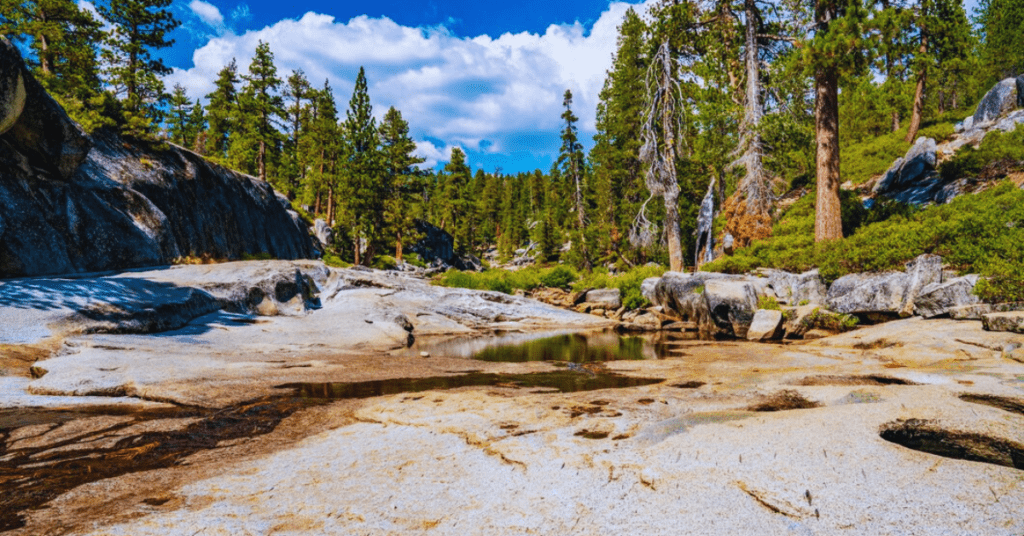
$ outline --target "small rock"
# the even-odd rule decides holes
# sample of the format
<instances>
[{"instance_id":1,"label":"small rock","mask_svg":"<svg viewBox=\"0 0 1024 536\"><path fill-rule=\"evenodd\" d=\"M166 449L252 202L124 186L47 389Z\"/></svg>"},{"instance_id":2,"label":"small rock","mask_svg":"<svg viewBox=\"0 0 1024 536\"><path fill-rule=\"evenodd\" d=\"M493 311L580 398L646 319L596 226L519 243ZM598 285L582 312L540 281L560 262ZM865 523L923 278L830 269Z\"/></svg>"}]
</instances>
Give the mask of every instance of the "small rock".
<instances>
[{"instance_id":1,"label":"small rock","mask_svg":"<svg viewBox=\"0 0 1024 536\"><path fill-rule=\"evenodd\" d=\"M429 352L423 351L421 353L420 351L420 356L424 358L428 358L432 356L431 355Z\"/></svg>"},{"instance_id":2,"label":"small rock","mask_svg":"<svg viewBox=\"0 0 1024 536\"><path fill-rule=\"evenodd\" d=\"M1024 311L1012 311L1010 312L990 313L982 316L983 327L989 331L1000 331L1007 332L1024 333Z\"/></svg>"},{"instance_id":3,"label":"small rock","mask_svg":"<svg viewBox=\"0 0 1024 536\"><path fill-rule=\"evenodd\" d=\"M778 310L772 310L758 309L754 314L753 319L747 332L747 339L753 341L760 341L780 338L782 332L780 328L782 324L783 316L782 312Z\"/></svg>"}]
</instances>

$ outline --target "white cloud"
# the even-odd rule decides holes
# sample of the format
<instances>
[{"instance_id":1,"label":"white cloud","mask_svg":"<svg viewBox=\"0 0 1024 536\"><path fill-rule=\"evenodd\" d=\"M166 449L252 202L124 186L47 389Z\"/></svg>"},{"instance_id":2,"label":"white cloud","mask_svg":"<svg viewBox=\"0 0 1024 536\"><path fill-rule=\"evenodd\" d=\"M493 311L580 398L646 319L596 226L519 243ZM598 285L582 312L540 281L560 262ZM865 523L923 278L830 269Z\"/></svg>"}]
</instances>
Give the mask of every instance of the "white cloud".
<instances>
[{"instance_id":1,"label":"white cloud","mask_svg":"<svg viewBox=\"0 0 1024 536\"><path fill-rule=\"evenodd\" d=\"M450 160L452 151L454 146L450 145L440 148L429 141L416 141L416 147L415 154L426 161L419 165L423 169L427 169L435 167L440 162L446 162Z\"/></svg>"},{"instance_id":2,"label":"white cloud","mask_svg":"<svg viewBox=\"0 0 1024 536\"><path fill-rule=\"evenodd\" d=\"M224 18L219 9L215 6L202 0L192 0L188 8L205 23L214 28L221 28L224 22Z\"/></svg>"},{"instance_id":3,"label":"white cloud","mask_svg":"<svg viewBox=\"0 0 1024 536\"><path fill-rule=\"evenodd\" d=\"M343 116L360 66L366 66L370 95L378 117L390 106L400 109L417 139L439 139L444 149L429 141L418 143L420 154L435 163L448 160L453 145L495 153L524 150L538 154L557 152L557 143L550 139L559 132L563 93L568 89L574 94L574 109L584 136L594 133L597 98L615 50L617 28L630 4L614 2L589 29L580 23L549 26L543 34L525 32L498 36L457 37L442 27L420 28L402 26L386 18L357 17L340 23L331 16L309 12L298 20L286 19L267 27L239 35L228 33L214 38L193 53L194 68L174 71L165 82L170 86L180 82L194 97L209 94L218 71L235 57L241 72L245 72L259 40L269 43L282 78L295 69L302 69L314 86L319 87L329 78ZM193 0L191 7L203 18L197 6L211 6L200 0ZM646 6L634 7L640 14Z\"/></svg>"}]
</instances>

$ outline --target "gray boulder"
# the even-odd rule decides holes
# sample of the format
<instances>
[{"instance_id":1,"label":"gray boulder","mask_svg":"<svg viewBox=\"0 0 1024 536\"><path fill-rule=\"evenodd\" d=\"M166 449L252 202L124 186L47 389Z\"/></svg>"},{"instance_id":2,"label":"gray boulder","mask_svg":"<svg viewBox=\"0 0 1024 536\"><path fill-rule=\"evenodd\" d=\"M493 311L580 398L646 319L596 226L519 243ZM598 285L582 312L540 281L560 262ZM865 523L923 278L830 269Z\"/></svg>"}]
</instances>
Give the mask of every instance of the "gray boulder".
<instances>
[{"instance_id":1,"label":"gray boulder","mask_svg":"<svg viewBox=\"0 0 1024 536\"><path fill-rule=\"evenodd\" d=\"M767 276L768 284L781 304L797 305L803 302L818 304L824 303L826 297L827 289L823 282L817 269L799 274L794 274L780 270L768 269L759 272Z\"/></svg>"},{"instance_id":2,"label":"gray boulder","mask_svg":"<svg viewBox=\"0 0 1024 536\"><path fill-rule=\"evenodd\" d=\"M906 272L868 273L846 275L836 280L828 290L826 301L828 308L837 313L852 314L874 313L895 314L905 317L913 314L915 299L923 288L931 284L942 282L941 257L933 255L922 255L906 264Z\"/></svg>"},{"instance_id":3,"label":"gray boulder","mask_svg":"<svg viewBox=\"0 0 1024 536\"><path fill-rule=\"evenodd\" d=\"M597 307L610 310L616 310L622 306L621 295L619 288L607 288L603 289L596 289L587 291L585 297L585 302L589 303Z\"/></svg>"},{"instance_id":4,"label":"gray boulder","mask_svg":"<svg viewBox=\"0 0 1024 536\"><path fill-rule=\"evenodd\" d=\"M650 277L641 282L641 293L643 297L653 304L656 300L655 293L656 288L661 278L659 277Z\"/></svg>"},{"instance_id":5,"label":"gray boulder","mask_svg":"<svg viewBox=\"0 0 1024 536\"><path fill-rule=\"evenodd\" d=\"M1013 78L1007 78L996 84L983 98L973 116L974 125L976 126L993 121L998 118L1003 114L1013 109L1018 104L1018 81Z\"/></svg>"},{"instance_id":6,"label":"gray boulder","mask_svg":"<svg viewBox=\"0 0 1024 536\"><path fill-rule=\"evenodd\" d=\"M755 313L746 335L747 340L758 341L777 339L782 335L782 327L783 315L781 311L777 310L771 310L759 309Z\"/></svg>"},{"instance_id":7,"label":"gray boulder","mask_svg":"<svg viewBox=\"0 0 1024 536\"><path fill-rule=\"evenodd\" d=\"M972 292L979 279L979 275L971 274L940 283L932 283L924 287L914 299L915 313L926 318L930 318L944 314L948 314L952 308L975 305L980 303L980 299Z\"/></svg>"},{"instance_id":8,"label":"gray boulder","mask_svg":"<svg viewBox=\"0 0 1024 536\"><path fill-rule=\"evenodd\" d=\"M333 230L323 219L315 219L313 229L314 235L323 247L327 247L333 244Z\"/></svg>"},{"instance_id":9,"label":"gray boulder","mask_svg":"<svg viewBox=\"0 0 1024 536\"><path fill-rule=\"evenodd\" d=\"M50 97L25 66L17 49L8 41L0 36L0 89L0 139L9 144L10 148L22 154L32 166L51 172L51 177L60 180L68 180L86 157L91 145L89 139L79 126L72 121L61 107Z\"/></svg>"},{"instance_id":10,"label":"gray boulder","mask_svg":"<svg viewBox=\"0 0 1024 536\"><path fill-rule=\"evenodd\" d=\"M874 187L874 194L884 194L888 197L892 197L891 193L906 190L911 187L920 190L922 186L927 186L929 190L934 187L929 179L933 178L937 160L937 145L934 139L921 137L914 144L903 158L897 159L879 182Z\"/></svg>"},{"instance_id":11,"label":"gray boulder","mask_svg":"<svg viewBox=\"0 0 1024 536\"><path fill-rule=\"evenodd\" d=\"M719 334L730 335L739 338L745 338L753 320L757 305L759 293L756 285L749 281L720 279L713 279L706 283L704 294L704 303L711 321L714 325L699 326L701 333L709 335L707 339Z\"/></svg>"},{"instance_id":12,"label":"gray boulder","mask_svg":"<svg viewBox=\"0 0 1024 536\"><path fill-rule=\"evenodd\" d=\"M787 309L786 319L783 328L786 338L791 339L802 338L811 327L810 323L808 319L814 312L820 310L819 305L809 304L810 305L799 306Z\"/></svg>"},{"instance_id":13,"label":"gray boulder","mask_svg":"<svg viewBox=\"0 0 1024 536\"><path fill-rule=\"evenodd\" d=\"M699 267L703 264L710 262L714 260L714 240L713 225L715 214L714 202L715 204L714 191L715 181L713 178L709 185L707 192L702 201L698 215L697 226L697 249L695 255L695 266ZM700 254L702 250L704 254L702 258Z\"/></svg>"},{"instance_id":14,"label":"gray boulder","mask_svg":"<svg viewBox=\"0 0 1024 536\"><path fill-rule=\"evenodd\" d=\"M660 306L666 314L696 324L701 338L710 339L721 336L744 338L752 321L758 298L767 292L767 279L763 278L707 272L686 273L667 272L654 286L649 298L656 306Z\"/></svg>"},{"instance_id":15,"label":"gray boulder","mask_svg":"<svg viewBox=\"0 0 1024 536\"><path fill-rule=\"evenodd\" d=\"M1024 311L1014 311L1010 312L1001 312L985 314L982 318L983 328L989 331L996 331L1020 333L1024 333Z\"/></svg>"},{"instance_id":16,"label":"gray boulder","mask_svg":"<svg viewBox=\"0 0 1024 536\"><path fill-rule=\"evenodd\" d=\"M1015 79L1015 83L1017 92L1017 108L1024 108L1024 73Z\"/></svg>"}]
</instances>

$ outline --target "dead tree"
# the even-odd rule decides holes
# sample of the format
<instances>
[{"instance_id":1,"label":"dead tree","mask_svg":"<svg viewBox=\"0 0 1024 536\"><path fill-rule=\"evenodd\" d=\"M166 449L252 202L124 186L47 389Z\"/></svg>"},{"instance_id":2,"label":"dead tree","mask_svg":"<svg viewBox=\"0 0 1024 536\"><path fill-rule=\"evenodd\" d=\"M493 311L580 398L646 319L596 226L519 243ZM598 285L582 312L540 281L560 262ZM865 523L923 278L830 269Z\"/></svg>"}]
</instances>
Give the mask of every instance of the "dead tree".
<instances>
[{"instance_id":1,"label":"dead tree","mask_svg":"<svg viewBox=\"0 0 1024 536\"><path fill-rule=\"evenodd\" d=\"M630 240L635 246L651 246L658 238L657 226L648 220L646 214L647 203L657 196L662 197L666 211L665 222L665 232L669 255L671 271L683 271L683 260L678 205L680 191L676 170L676 126L680 87L674 76L675 64L667 38L653 57L645 79L649 104L645 110L641 136L640 160L646 165L645 183L650 195L641 208L630 231Z\"/></svg>"}]
</instances>

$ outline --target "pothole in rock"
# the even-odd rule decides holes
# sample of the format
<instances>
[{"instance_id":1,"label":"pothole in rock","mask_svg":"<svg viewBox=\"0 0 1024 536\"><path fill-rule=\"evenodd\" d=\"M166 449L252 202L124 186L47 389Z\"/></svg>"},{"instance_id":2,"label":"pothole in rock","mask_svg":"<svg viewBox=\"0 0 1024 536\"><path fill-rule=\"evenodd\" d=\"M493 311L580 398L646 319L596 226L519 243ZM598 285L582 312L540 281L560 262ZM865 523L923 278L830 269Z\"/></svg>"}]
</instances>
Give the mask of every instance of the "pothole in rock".
<instances>
[{"instance_id":1,"label":"pothole in rock","mask_svg":"<svg viewBox=\"0 0 1024 536\"><path fill-rule=\"evenodd\" d=\"M819 375L815 376L808 376L794 383L795 385L804 386L826 386L849 385L871 385L875 386L894 385L919 385L917 382L889 376L881 375Z\"/></svg>"},{"instance_id":2,"label":"pothole in rock","mask_svg":"<svg viewBox=\"0 0 1024 536\"><path fill-rule=\"evenodd\" d=\"M822 406L819 402L813 401L806 398L798 392L793 390L782 390L771 394L763 396L755 403L747 407L747 411L764 412L770 412L814 408Z\"/></svg>"},{"instance_id":3,"label":"pothole in rock","mask_svg":"<svg viewBox=\"0 0 1024 536\"><path fill-rule=\"evenodd\" d=\"M994 395L974 394L967 393L959 395L959 398L967 402L991 406L1006 411L1019 414L1024 416L1024 399L1005 397Z\"/></svg>"},{"instance_id":4,"label":"pothole in rock","mask_svg":"<svg viewBox=\"0 0 1024 536\"><path fill-rule=\"evenodd\" d=\"M607 438L611 432L601 431L584 430L586 429L575 432L574 436L582 437L588 439L603 439Z\"/></svg>"},{"instance_id":5,"label":"pothole in rock","mask_svg":"<svg viewBox=\"0 0 1024 536\"><path fill-rule=\"evenodd\" d=\"M1024 469L1024 445L1010 441L977 433L945 429L933 421L918 419L909 419L888 423L881 428L880 435L882 439L911 449L948 458L980 462L1019 469Z\"/></svg>"},{"instance_id":6,"label":"pothole in rock","mask_svg":"<svg viewBox=\"0 0 1024 536\"><path fill-rule=\"evenodd\" d=\"M446 390L477 386L523 388L540 388L553 389L564 393L579 392L603 389L636 387L663 382L662 378L640 378L608 373L599 374L578 372L570 370L548 372L512 374L484 373L478 372L460 375L417 378L405 378L356 382L320 383L294 383L277 386L281 389L293 389L298 397L328 399L355 399L434 390Z\"/></svg>"}]
</instances>

